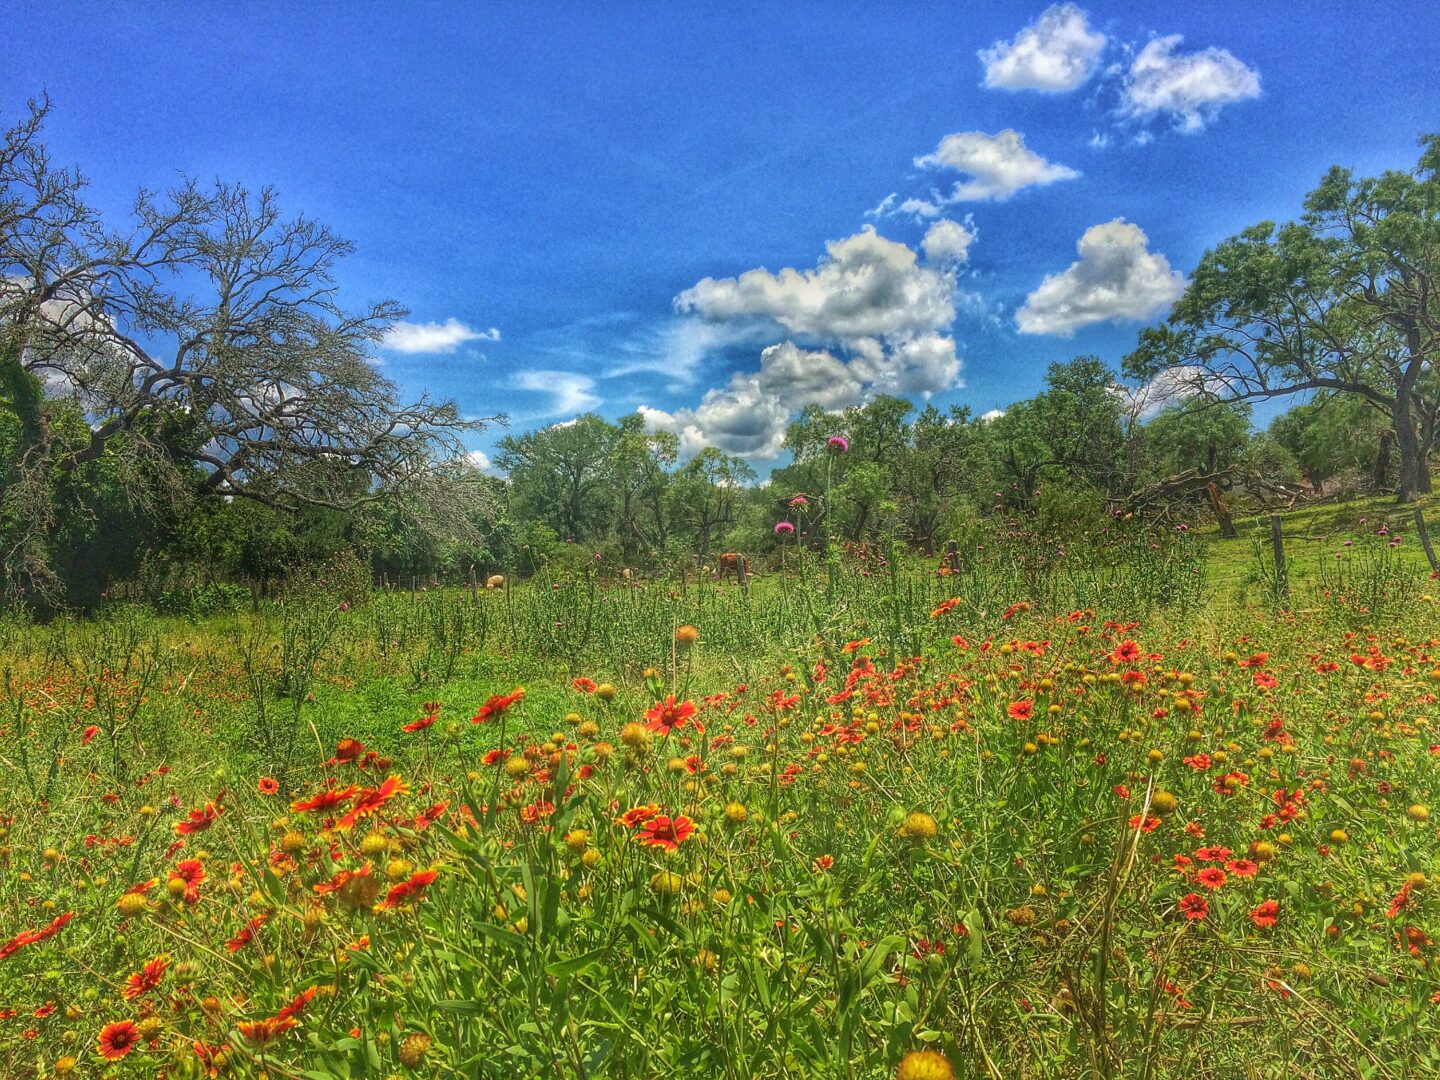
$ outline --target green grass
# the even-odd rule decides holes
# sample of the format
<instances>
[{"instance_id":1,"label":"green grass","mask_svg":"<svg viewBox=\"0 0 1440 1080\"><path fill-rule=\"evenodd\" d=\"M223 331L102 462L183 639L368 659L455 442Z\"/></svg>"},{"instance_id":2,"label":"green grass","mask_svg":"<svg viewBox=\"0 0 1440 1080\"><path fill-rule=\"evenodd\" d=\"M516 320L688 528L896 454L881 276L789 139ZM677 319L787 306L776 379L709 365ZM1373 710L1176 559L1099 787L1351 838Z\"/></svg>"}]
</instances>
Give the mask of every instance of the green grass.
<instances>
[{"instance_id":1,"label":"green grass","mask_svg":"<svg viewBox=\"0 0 1440 1080\"><path fill-rule=\"evenodd\" d=\"M643 591L562 575L499 592L378 596L349 610L319 601L200 621L119 609L100 621L1 622L0 945L74 912L52 938L15 945L0 967L0 1076L198 1076L220 1056L223 1075L289 1077L906 1077L921 1065L960 1076L1422 1076L1440 1069L1439 887L1433 736L1440 614L1409 535L1397 549L1372 534L1383 503L1362 503L1287 518L1294 564L1290 610L1278 604L1245 537L1107 533L1106 547L987 536L956 576L911 557L870 572L810 560L749 588L663 581ZM387 775L405 788L347 828L359 792L326 814L290 808L332 785L382 793ZM644 842L656 829L615 822L626 809L686 823L672 851ZM100 1033L133 1023L139 1042L121 1060L102 1061ZM644 727L670 696L697 712L668 733ZM501 715L470 722L487 700L524 686L526 696ZM207 872L192 897L171 881L189 859ZM158 985L127 998L125 987L158 959ZM209 803L220 811L202 833L176 831ZM334 758L350 738L366 746L358 764ZM699 627L694 648L676 645L679 624ZM1340 549L1339 569L1303 570ZM1213 892L1196 871L1226 867ZM431 726L403 732L437 702Z\"/></svg>"}]
</instances>

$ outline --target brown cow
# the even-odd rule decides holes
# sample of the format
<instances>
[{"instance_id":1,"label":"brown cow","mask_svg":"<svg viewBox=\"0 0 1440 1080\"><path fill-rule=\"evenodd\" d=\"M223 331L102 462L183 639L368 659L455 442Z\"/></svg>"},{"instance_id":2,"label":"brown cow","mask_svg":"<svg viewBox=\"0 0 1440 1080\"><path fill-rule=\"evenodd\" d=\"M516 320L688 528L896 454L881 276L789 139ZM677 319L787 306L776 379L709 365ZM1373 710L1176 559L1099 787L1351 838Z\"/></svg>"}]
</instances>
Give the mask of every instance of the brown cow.
<instances>
[{"instance_id":1,"label":"brown cow","mask_svg":"<svg viewBox=\"0 0 1440 1080\"><path fill-rule=\"evenodd\" d=\"M717 572L722 580L733 574L739 584L743 585L750 574L748 559L745 555L734 552L730 552L716 555Z\"/></svg>"}]
</instances>

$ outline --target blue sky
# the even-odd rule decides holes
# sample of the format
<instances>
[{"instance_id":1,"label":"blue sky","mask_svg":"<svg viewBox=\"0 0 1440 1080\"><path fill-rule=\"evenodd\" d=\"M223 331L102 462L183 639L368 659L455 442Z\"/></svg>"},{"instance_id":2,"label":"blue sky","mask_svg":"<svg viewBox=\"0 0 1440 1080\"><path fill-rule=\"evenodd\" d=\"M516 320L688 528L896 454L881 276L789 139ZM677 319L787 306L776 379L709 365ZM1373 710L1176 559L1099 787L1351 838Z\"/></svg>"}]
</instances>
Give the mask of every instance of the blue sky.
<instances>
[{"instance_id":1,"label":"blue sky","mask_svg":"<svg viewBox=\"0 0 1440 1080\"><path fill-rule=\"evenodd\" d=\"M589 407L613 418L642 408L651 424L678 432L688 450L714 444L767 465L789 414L810 400L835 408L886 391L987 412L1038 390L1048 362L1090 352L1117 363L1143 324L1161 315L1206 247L1259 219L1294 217L1304 194L1334 162L1365 172L1414 165L1418 134L1440 128L1440 26L1425 3L1203 4L620 4L31 4L9 11L0 108L12 117L27 96L46 89L55 104L46 138L57 160L82 166L100 207L119 216L140 185L163 186L182 174L274 185L288 208L325 221L359 246L340 278L352 302L393 296L412 311L379 359L404 389L455 397L469 416L509 412L513 431L562 421ZM498 428L474 443L492 451Z\"/></svg>"}]
</instances>

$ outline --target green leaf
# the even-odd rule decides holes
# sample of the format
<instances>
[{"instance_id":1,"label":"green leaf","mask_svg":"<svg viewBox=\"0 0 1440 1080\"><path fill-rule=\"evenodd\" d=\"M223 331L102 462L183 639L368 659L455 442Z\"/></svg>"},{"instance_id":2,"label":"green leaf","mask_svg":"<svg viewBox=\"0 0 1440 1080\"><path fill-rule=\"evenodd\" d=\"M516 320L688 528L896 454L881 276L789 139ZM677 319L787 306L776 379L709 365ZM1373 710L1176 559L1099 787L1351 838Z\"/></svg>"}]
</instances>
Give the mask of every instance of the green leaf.
<instances>
[{"instance_id":1,"label":"green leaf","mask_svg":"<svg viewBox=\"0 0 1440 1080\"><path fill-rule=\"evenodd\" d=\"M547 973L557 978L572 976L587 970L601 961L609 950L605 948L600 948L568 959L555 961L547 964L545 969Z\"/></svg>"}]
</instances>

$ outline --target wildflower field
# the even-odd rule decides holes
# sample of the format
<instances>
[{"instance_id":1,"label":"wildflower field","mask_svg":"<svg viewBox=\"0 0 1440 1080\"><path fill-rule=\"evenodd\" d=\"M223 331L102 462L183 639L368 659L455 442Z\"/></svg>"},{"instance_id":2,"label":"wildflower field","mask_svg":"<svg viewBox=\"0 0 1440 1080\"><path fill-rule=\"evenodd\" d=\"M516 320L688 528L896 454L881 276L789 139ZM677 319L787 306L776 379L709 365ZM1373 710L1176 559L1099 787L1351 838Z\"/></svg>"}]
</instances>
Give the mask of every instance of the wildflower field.
<instances>
[{"instance_id":1,"label":"wildflower field","mask_svg":"<svg viewBox=\"0 0 1440 1080\"><path fill-rule=\"evenodd\" d=\"M1011 527L971 538L952 561L891 552L860 562L795 547L745 585L678 575L637 583L595 569L482 588L340 598L323 587L253 612L176 620L130 608L39 626L17 616L1 622L0 1076L643 1077L1433 1076L1440 1067L1440 850L1435 819L1440 617L1411 541L1371 522L1327 539L1280 583L1263 557L1218 586L1207 538L1125 522L1068 551Z\"/></svg>"}]
</instances>

